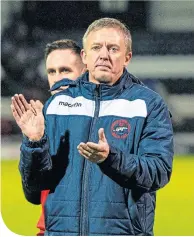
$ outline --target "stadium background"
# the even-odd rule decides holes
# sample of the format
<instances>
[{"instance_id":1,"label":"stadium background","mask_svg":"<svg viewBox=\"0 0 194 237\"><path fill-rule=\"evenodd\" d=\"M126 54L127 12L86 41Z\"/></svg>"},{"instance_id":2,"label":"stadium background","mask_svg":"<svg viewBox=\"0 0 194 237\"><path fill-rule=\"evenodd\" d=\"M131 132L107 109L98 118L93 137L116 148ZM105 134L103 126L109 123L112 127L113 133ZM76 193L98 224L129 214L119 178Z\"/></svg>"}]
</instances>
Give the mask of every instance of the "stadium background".
<instances>
[{"instance_id":1,"label":"stadium background","mask_svg":"<svg viewBox=\"0 0 194 237\"><path fill-rule=\"evenodd\" d=\"M34 235L38 232L35 226L40 213L40 206L35 206L29 203L24 199L18 170L19 150L21 134L12 117L10 107L11 96L17 93L22 93L28 98L40 99L43 103L49 96L47 80L44 69L44 50L45 44L58 39L69 38L76 40L81 45L81 38L88 25L94 20L101 17L114 17L120 19L128 25L131 31L133 40L133 59L129 66L128 70L140 78L150 87L162 95L169 107L172 114L173 124L175 135L175 151L174 168L171 182L157 193L157 198L155 224L155 235L194 235L194 23L194 1L102 1L1 1L1 103L1 213L6 226L12 231L20 235Z\"/></svg>"}]
</instances>

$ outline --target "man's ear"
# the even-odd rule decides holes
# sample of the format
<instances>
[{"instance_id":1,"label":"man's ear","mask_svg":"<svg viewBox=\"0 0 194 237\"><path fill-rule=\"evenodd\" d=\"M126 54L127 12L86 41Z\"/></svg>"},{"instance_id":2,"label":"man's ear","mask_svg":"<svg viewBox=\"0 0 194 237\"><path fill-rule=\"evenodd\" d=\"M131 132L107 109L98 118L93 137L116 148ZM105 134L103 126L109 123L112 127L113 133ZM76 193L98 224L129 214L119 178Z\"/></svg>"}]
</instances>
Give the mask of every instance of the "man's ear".
<instances>
[{"instance_id":1,"label":"man's ear","mask_svg":"<svg viewBox=\"0 0 194 237\"><path fill-rule=\"evenodd\" d=\"M126 67L129 63L131 60L132 56L132 52L130 52L126 54L125 62L124 63L124 67Z\"/></svg>"},{"instance_id":2,"label":"man's ear","mask_svg":"<svg viewBox=\"0 0 194 237\"><path fill-rule=\"evenodd\" d=\"M82 59L82 62L86 65L87 64L86 61L86 54L84 49L82 49L80 54Z\"/></svg>"}]
</instances>

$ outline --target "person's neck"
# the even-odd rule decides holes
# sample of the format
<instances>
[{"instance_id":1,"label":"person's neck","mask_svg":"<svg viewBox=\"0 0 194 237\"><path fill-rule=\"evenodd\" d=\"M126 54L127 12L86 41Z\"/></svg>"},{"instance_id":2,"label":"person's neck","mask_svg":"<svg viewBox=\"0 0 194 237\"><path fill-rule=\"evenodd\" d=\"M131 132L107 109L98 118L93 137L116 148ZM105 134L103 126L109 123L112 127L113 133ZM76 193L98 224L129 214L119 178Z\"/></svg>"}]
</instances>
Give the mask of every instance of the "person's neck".
<instances>
[{"instance_id":1,"label":"person's neck","mask_svg":"<svg viewBox=\"0 0 194 237\"><path fill-rule=\"evenodd\" d=\"M122 75L123 74L119 75L118 74L118 79L113 81L114 82L110 81L112 82L105 82L107 81L101 82L100 82L97 80L89 73L88 76L88 81L95 84L105 84L111 86L117 82L120 78Z\"/></svg>"},{"instance_id":2,"label":"person's neck","mask_svg":"<svg viewBox=\"0 0 194 237\"><path fill-rule=\"evenodd\" d=\"M96 84L100 84L101 83L89 75L89 80L88 78L89 82Z\"/></svg>"}]
</instances>

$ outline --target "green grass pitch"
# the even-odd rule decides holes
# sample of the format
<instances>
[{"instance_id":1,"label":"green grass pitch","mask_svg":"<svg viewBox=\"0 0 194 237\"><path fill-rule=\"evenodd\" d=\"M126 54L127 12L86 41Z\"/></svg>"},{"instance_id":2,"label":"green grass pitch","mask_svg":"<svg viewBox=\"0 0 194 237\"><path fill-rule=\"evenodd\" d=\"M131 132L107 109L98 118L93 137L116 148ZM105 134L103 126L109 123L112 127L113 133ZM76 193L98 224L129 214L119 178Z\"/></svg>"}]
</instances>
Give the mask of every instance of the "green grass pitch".
<instances>
[{"instance_id":1,"label":"green grass pitch","mask_svg":"<svg viewBox=\"0 0 194 237\"><path fill-rule=\"evenodd\" d=\"M154 233L161 236L169 236L194 235L194 156L178 156L180 157L175 157L173 166L173 174L170 183L164 188L157 192L157 196L156 211ZM1 211L2 217L7 227L12 231L20 235L36 235L37 231L36 224L41 211L40 206L32 205L25 200L22 190L18 168L18 160L1 160Z\"/></svg>"}]
</instances>

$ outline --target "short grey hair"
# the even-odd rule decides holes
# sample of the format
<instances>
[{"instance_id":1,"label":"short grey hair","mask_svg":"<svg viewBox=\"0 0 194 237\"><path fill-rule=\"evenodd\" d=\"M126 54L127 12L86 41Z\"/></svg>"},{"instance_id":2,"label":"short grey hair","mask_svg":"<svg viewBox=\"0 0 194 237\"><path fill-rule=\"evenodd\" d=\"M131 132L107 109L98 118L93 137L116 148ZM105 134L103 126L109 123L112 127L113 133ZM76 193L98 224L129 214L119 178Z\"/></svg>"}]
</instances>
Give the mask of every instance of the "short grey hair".
<instances>
[{"instance_id":1,"label":"short grey hair","mask_svg":"<svg viewBox=\"0 0 194 237\"><path fill-rule=\"evenodd\" d=\"M83 46L85 50L85 48L86 40L91 31L96 31L103 28L116 28L120 30L124 35L125 39L126 51L126 53L128 53L132 51L132 39L130 31L125 24L121 22L121 21L114 18L101 18L97 20L90 24L85 33L82 40Z\"/></svg>"}]
</instances>

